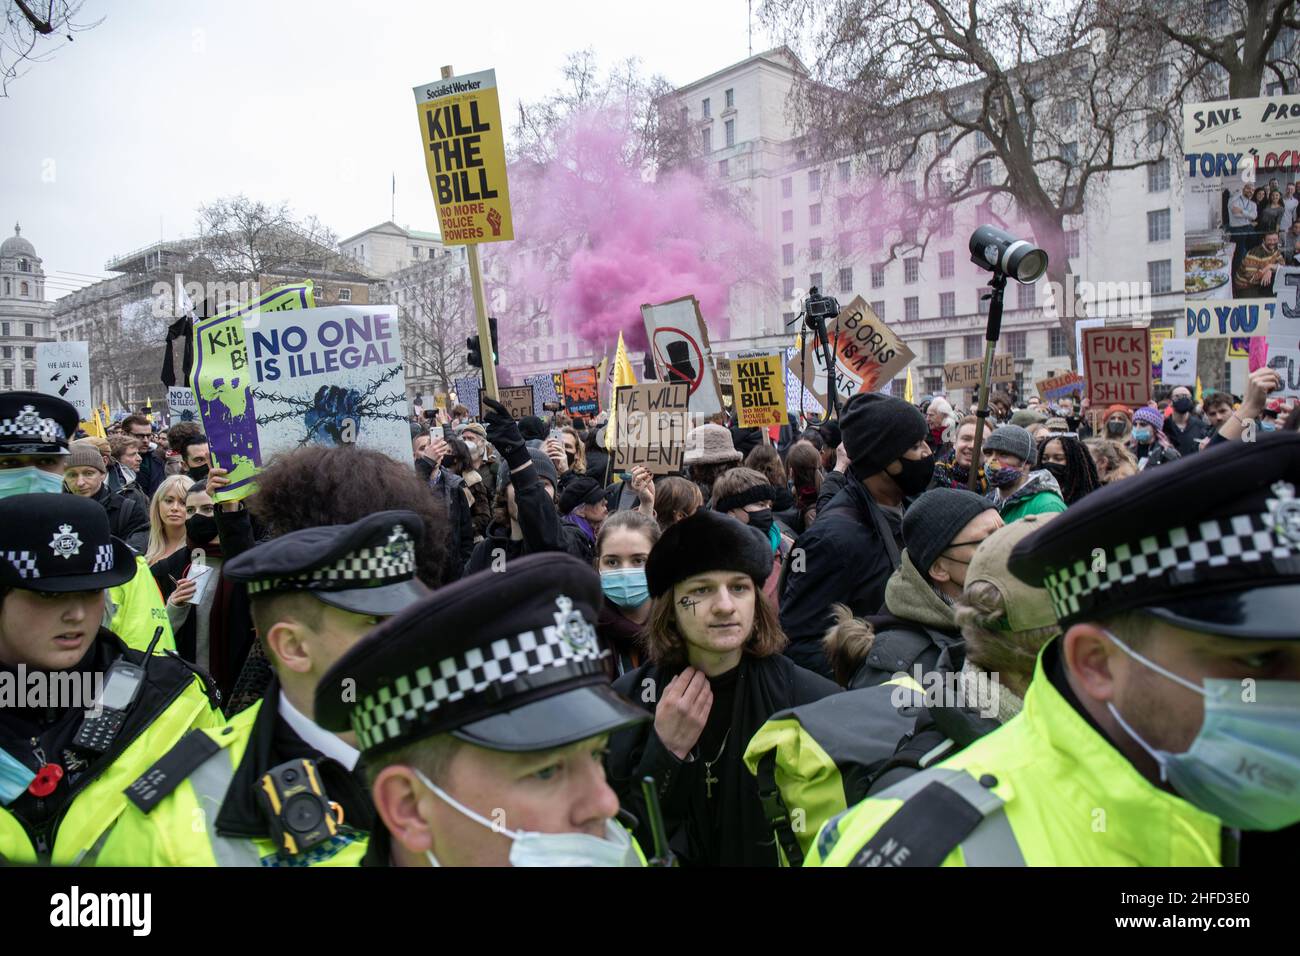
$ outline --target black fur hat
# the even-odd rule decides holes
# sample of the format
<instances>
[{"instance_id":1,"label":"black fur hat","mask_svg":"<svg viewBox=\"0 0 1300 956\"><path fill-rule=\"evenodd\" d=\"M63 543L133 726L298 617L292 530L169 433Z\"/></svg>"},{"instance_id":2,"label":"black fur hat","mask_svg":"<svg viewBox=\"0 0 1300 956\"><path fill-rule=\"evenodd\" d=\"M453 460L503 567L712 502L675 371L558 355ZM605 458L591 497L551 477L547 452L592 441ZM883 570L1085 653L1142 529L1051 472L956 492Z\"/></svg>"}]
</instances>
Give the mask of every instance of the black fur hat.
<instances>
[{"instance_id":1,"label":"black fur hat","mask_svg":"<svg viewBox=\"0 0 1300 956\"><path fill-rule=\"evenodd\" d=\"M646 574L650 595L655 598L670 590L675 584L695 575L715 571L735 571L748 574L760 589L772 571L773 555L767 536L732 518L713 511L700 509L693 515L669 527L652 549L646 564Z\"/></svg>"}]
</instances>

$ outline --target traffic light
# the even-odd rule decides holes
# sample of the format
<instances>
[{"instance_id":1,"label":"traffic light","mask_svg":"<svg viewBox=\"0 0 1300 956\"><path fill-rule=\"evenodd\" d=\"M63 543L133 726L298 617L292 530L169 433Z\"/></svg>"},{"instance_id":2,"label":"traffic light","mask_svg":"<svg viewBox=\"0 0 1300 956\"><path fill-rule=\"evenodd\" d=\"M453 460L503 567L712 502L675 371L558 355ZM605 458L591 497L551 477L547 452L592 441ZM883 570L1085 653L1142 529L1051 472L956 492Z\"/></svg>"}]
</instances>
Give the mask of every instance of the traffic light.
<instances>
[{"instance_id":1,"label":"traffic light","mask_svg":"<svg viewBox=\"0 0 1300 956\"><path fill-rule=\"evenodd\" d=\"M482 361L480 343L480 339L478 335L467 337L467 347L468 351L467 362L470 367L482 368Z\"/></svg>"},{"instance_id":2,"label":"traffic light","mask_svg":"<svg viewBox=\"0 0 1300 956\"><path fill-rule=\"evenodd\" d=\"M499 364L498 327L497 318L489 317L488 321L489 323L492 353L492 360L494 365Z\"/></svg>"}]
</instances>

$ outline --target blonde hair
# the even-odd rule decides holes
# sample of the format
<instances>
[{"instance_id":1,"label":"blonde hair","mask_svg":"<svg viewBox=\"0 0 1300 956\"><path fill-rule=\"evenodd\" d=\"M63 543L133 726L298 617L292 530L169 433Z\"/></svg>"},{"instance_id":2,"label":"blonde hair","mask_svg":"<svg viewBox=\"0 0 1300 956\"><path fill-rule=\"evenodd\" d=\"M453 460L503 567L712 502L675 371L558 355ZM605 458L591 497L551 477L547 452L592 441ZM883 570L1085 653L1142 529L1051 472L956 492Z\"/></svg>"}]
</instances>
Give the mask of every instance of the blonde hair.
<instances>
[{"instance_id":1,"label":"blonde hair","mask_svg":"<svg viewBox=\"0 0 1300 956\"><path fill-rule=\"evenodd\" d=\"M827 630L822 640L823 649L832 666L835 681L842 687L847 687L861 664L867 657L874 642L874 629L868 621L854 616L850 608L842 604L836 604L831 607L835 623Z\"/></svg>"},{"instance_id":2,"label":"blonde hair","mask_svg":"<svg viewBox=\"0 0 1300 956\"><path fill-rule=\"evenodd\" d=\"M574 438L576 451L572 469L580 474L586 473L587 467L585 442L574 427L567 425L561 428L561 432Z\"/></svg>"},{"instance_id":3,"label":"blonde hair","mask_svg":"<svg viewBox=\"0 0 1300 956\"><path fill-rule=\"evenodd\" d=\"M148 543L145 557L146 563L151 565L168 554L170 544L166 536L161 516L161 506L163 499L171 492L179 488L184 499L195 483L185 475L175 475L166 478L161 482L150 501L149 512L150 521Z\"/></svg>"}]
</instances>

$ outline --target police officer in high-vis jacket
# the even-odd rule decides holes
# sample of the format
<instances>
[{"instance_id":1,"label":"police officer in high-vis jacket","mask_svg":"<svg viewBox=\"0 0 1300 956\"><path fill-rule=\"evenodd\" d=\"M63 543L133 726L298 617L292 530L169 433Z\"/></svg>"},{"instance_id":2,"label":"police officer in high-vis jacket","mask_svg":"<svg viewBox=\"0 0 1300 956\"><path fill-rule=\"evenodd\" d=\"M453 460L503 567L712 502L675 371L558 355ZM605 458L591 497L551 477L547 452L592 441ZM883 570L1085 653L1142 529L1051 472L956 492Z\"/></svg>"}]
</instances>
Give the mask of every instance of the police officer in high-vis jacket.
<instances>
[{"instance_id":1,"label":"police officer in high-vis jacket","mask_svg":"<svg viewBox=\"0 0 1300 956\"><path fill-rule=\"evenodd\" d=\"M120 636L101 626L106 590L131 580L136 568L131 548L111 534L107 512L95 501L71 495L19 494L0 500L0 684L7 685L0 711L0 864L121 865L126 845L116 826L127 804L124 788L193 729L220 721L215 692L210 692L203 677L177 656L129 649Z\"/></svg>"},{"instance_id":2,"label":"police officer in high-vis jacket","mask_svg":"<svg viewBox=\"0 0 1300 956\"><path fill-rule=\"evenodd\" d=\"M69 443L79 424L76 407L61 398L36 392L0 392L0 499L18 494L33 493L61 494L64 490L63 479ZM173 634L162 597L143 556L133 555L135 574L107 591L104 624L133 648L142 650L149 646L157 627L163 627L163 635L156 645L157 654L176 649Z\"/></svg>"},{"instance_id":3,"label":"police officer in high-vis jacket","mask_svg":"<svg viewBox=\"0 0 1300 956\"><path fill-rule=\"evenodd\" d=\"M364 755L378 817L366 864L384 866L641 866L645 860L627 829L617 821L619 800L607 782L603 761L610 732L650 719L646 712L625 702L609 685L595 626L602 595L598 574L580 561L564 554L536 554L513 559L505 572L482 571L448 585L379 627L337 661L316 689L316 715L322 726L338 731L353 730Z\"/></svg>"},{"instance_id":4,"label":"police officer in high-vis jacket","mask_svg":"<svg viewBox=\"0 0 1300 956\"><path fill-rule=\"evenodd\" d=\"M333 866L358 864L365 852L374 815L353 734L328 732L315 722L313 693L323 673L371 628L425 596L429 590L415 578L417 548L424 533L423 519L409 511L384 511L347 525L310 528L284 535L242 553L223 566L224 577L247 584L255 628L274 675L263 699L221 726L189 735L132 783L126 794L133 804L121 824L132 836L133 865L174 866Z\"/></svg>"},{"instance_id":5,"label":"police officer in high-vis jacket","mask_svg":"<svg viewBox=\"0 0 1300 956\"><path fill-rule=\"evenodd\" d=\"M1252 443L1224 445L1092 493L1015 547L1009 565L1016 577L1048 590L1064 635L1045 645L1020 715L953 758L849 809L825 825L815 842L809 865L890 866L973 865L1235 865L1240 831L1277 831L1300 820L1300 435L1287 434Z\"/></svg>"}]
</instances>

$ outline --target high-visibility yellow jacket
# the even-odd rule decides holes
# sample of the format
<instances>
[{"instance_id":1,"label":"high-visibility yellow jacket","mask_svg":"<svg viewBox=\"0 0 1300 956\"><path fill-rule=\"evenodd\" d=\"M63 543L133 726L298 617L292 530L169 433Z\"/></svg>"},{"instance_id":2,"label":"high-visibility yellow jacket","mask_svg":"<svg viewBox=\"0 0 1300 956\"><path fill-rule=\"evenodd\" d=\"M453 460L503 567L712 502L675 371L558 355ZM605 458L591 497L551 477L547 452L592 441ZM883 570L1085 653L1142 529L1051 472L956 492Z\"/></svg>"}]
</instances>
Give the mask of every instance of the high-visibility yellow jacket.
<instances>
[{"instance_id":1,"label":"high-visibility yellow jacket","mask_svg":"<svg viewBox=\"0 0 1300 956\"><path fill-rule=\"evenodd\" d=\"M137 572L131 580L122 585L108 589L111 617L107 627L122 638L129 647L142 651L147 649L157 628L162 626L163 634L154 652L176 651L174 635L159 588L144 558L136 555Z\"/></svg>"},{"instance_id":2,"label":"high-visibility yellow jacket","mask_svg":"<svg viewBox=\"0 0 1300 956\"><path fill-rule=\"evenodd\" d=\"M1044 659L1057 652L1051 641L1041 654L1021 714L936 767L921 772L833 818L822 829L805 864L810 866L979 865L1079 866L1218 866L1221 861L1222 822L1177 796L1152 784L1067 701L1044 673Z\"/></svg>"},{"instance_id":3,"label":"high-visibility yellow jacket","mask_svg":"<svg viewBox=\"0 0 1300 956\"><path fill-rule=\"evenodd\" d=\"M353 866L360 864L368 845L368 832L343 823L335 836L296 857L280 852L268 835L254 839L224 834L217 827L218 817L244 760L257 760L256 748L248 747L257 735L259 715L270 719L272 715L262 713L268 697L275 704L279 686L275 684L265 699L237 714L223 726L209 728L190 735L131 786L138 800L128 807L120 827L129 845L124 866Z\"/></svg>"},{"instance_id":4,"label":"high-visibility yellow jacket","mask_svg":"<svg viewBox=\"0 0 1300 956\"><path fill-rule=\"evenodd\" d=\"M50 826L32 832L12 810L0 807L0 864L125 865L124 842L117 826L127 805L124 789L190 731L219 724L222 717L202 680L185 664L173 655L155 656L149 662L146 681L115 742L105 754L91 761L90 769L74 783L66 805ZM136 664L143 664L143 653L125 648L115 636L102 629L95 640L112 641Z\"/></svg>"}]
</instances>

